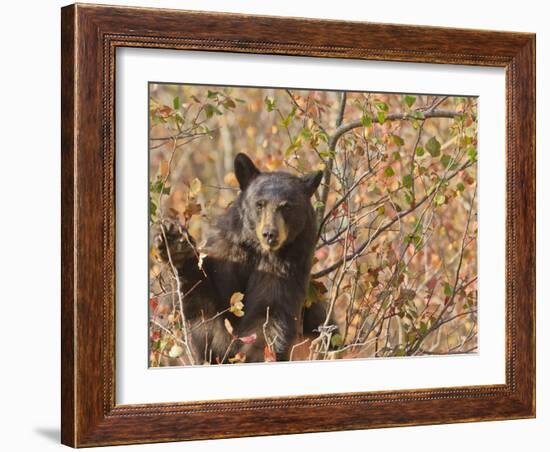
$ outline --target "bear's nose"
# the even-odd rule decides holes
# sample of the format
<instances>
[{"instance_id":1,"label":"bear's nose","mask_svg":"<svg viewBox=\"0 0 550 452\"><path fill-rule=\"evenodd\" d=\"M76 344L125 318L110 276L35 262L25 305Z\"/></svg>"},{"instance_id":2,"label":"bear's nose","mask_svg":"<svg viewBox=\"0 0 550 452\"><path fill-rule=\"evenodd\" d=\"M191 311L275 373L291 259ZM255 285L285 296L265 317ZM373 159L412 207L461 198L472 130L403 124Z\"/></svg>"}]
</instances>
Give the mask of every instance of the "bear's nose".
<instances>
[{"instance_id":1,"label":"bear's nose","mask_svg":"<svg viewBox=\"0 0 550 452\"><path fill-rule=\"evenodd\" d=\"M267 228L263 230L262 235L266 240L269 245L271 245L277 242L277 230L275 229Z\"/></svg>"}]
</instances>

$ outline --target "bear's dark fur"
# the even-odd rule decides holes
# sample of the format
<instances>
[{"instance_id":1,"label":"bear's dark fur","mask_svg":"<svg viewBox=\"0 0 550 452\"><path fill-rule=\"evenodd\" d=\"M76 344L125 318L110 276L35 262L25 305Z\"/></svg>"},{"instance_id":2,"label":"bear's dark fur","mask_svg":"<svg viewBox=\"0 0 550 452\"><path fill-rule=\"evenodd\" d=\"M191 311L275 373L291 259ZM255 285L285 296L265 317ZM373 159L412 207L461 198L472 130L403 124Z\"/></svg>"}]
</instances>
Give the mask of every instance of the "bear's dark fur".
<instances>
[{"instance_id":1,"label":"bear's dark fur","mask_svg":"<svg viewBox=\"0 0 550 452\"><path fill-rule=\"evenodd\" d=\"M183 228L172 225L166 226L158 244L159 254L168 262L164 237L168 241L171 260L180 277L182 294L188 293L183 300L186 319L192 326L192 345L197 361L225 362L239 352L245 355L246 362L264 362L266 345L276 356L277 361L288 360L291 348L302 328L302 312L309 280L317 234L316 220L310 199L321 181L322 172L315 172L299 177L283 172L260 172L246 155L238 154L235 160L235 171L241 190L236 200L217 221L203 251L207 254L199 270L197 252L192 239ZM240 317L227 313L205 323L200 323L229 308L229 299L236 292L244 293L244 316ZM325 313L323 303L316 303L304 321L306 328L315 328L324 321ZM232 340L223 323L226 318L231 322L234 337L252 338L248 340Z\"/></svg>"}]
</instances>

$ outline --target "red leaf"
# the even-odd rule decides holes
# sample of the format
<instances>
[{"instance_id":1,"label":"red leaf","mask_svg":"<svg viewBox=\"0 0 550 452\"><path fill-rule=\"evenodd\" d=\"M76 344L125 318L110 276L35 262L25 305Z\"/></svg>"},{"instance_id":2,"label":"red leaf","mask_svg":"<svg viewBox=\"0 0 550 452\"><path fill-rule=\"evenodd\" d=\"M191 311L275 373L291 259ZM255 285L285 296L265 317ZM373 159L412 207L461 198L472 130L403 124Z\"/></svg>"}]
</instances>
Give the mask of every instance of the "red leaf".
<instances>
[{"instance_id":1,"label":"red leaf","mask_svg":"<svg viewBox=\"0 0 550 452\"><path fill-rule=\"evenodd\" d=\"M437 280L435 276L434 276L427 282L426 287L430 290L434 290L434 289L437 284Z\"/></svg>"},{"instance_id":2,"label":"red leaf","mask_svg":"<svg viewBox=\"0 0 550 452\"><path fill-rule=\"evenodd\" d=\"M264 349L264 361L267 362L276 362L276 354L266 345Z\"/></svg>"},{"instance_id":3,"label":"red leaf","mask_svg":"<svg viewBox=\"0 0 550 452\"><path fill-rule=\"evenodd\" d=\"M157 108L156 112L157 116L163 118L167 118L171 115L173 114L174 110L168 106L164 106Z\"/></svg>"},{"instance_id":4,"label":"red leaf","mask_svg":"<svg viewBox=\"0 0 550 452\"><path fill-rule=\"evenodd\" d=\"M257 338L256 332L252 334L247 336L241 337L239 337L239 340L245 344L251 344L255 342Z\"/></svg>"},{"instance_id":5,"label":"red leaf","mask_svg":"<svg viewBox=\"0 0 550 452\"><path fill-rule=\"evenodd\" d=\"M157 309L158 305L158 299L155 297L154 297L150 299L150 306L153 311Z\"/></svg>"}]
</instances>

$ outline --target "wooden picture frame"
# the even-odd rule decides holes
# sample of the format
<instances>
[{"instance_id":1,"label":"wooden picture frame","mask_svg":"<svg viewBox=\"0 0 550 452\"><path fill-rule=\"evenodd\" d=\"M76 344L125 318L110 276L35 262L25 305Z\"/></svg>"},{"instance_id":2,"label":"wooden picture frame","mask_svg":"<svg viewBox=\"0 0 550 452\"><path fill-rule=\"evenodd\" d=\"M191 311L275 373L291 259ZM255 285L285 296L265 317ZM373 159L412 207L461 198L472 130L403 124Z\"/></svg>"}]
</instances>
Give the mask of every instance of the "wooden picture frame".
<instances>
[{"instance_id":1,"label":"wooden picture frame","mask_svg":"<svg viewBox=\"0 0 550 452\"><path fill-rule=\"evenodd\" d=\"M526 418L535 417L535 34L334 21L75 4L62 8L62 374L62 444L78 447L354 429ZM206 402L180 402L140 405L116 405L115 400L115 125L114 121L115 51L118 47L136 47L211 51L501 67L506 69L506 384L498 385L353 393Z\"/></svg>"}]
</instances>

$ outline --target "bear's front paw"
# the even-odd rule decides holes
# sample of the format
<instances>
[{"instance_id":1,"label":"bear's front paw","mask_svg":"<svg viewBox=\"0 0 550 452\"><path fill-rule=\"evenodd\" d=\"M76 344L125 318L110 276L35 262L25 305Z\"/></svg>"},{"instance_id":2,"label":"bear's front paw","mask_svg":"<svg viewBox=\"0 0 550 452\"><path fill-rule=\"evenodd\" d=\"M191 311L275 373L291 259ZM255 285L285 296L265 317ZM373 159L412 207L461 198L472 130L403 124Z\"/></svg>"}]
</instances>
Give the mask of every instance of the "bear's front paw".
<instances>
[{"instance_id":1,"label":"bear's front paw","mask_svg":"<svg viewBox=\"0 0 550 452\"><path fill-rule=\"evenodd\" d=\"M165 220L162 224L158 226L158 230L154 236L153 241L153 246L159 259L167 264L171 260L174 265L178 266L179 263L186 259L191 258L195 255L194 244L193 240L186 229L178 223L174 221L169 221Z\"/></svg>"}]
</instances>

